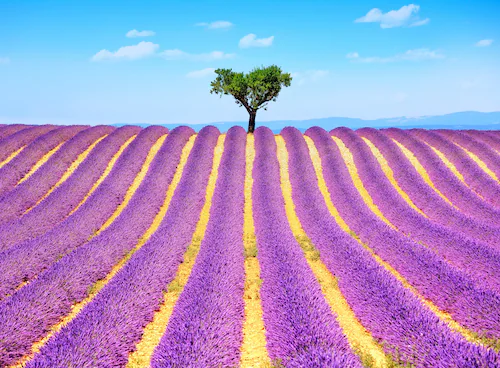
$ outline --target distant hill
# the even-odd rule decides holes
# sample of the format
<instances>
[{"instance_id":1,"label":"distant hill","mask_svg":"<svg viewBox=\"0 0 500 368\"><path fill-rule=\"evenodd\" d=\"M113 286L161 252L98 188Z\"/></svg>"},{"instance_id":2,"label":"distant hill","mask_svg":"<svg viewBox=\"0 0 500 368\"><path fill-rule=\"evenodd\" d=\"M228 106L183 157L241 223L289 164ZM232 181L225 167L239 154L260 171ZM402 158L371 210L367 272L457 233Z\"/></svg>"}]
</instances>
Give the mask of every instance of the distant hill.
<instances>
[{"instance_id":1,"label":"distant hill","mask_svg":"<svg viewBox=\"0 0 500 368\"><path fill-rule=\"evenodd\" d=\"M316 119L300 120L257 121L257 126L267 126L276 133L280 133L281 129L287 126L293 126L303 131L313 126L318 126L328 130L341 126L345 126L354 129L365 127L383 128L390 127L397 127L406 129L415 128L438 129L467 129L490 130L500 130L500 112L492 112L486 113L480 112L468 111L436 116L426 116L409 118L407 117L399 117L370 120L366 120L354 118L338 117L332 117ZM238 121L240 122L216 122L208 124L164 124L162 125L171 129L180 125L186 125L191 127L197 131L206 125L213 125L224 131L235 125L247 128L247 122ZM147 124L137 124L140 126L147 126ZM117 126L121 126L125 124L114 124Z\"/></svg>"}]
</instances>

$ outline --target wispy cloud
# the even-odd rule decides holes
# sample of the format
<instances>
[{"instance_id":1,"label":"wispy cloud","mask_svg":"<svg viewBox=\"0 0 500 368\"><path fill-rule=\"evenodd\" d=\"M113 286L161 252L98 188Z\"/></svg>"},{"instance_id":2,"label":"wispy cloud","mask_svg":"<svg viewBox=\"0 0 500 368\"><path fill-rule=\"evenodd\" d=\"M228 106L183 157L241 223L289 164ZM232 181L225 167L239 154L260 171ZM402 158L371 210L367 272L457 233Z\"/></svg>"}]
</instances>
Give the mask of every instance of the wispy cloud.
<instances>
[{"instance_id":1,"label":"wispy cloud","mask_svg":"<svg viewBox=\"0 0 500 368\"><path fill-rule=\"evenodd\" d=\"M226 29L231 28L234 24L228 21L216 21L212 22L206 22L196 23L195 26L204 27L208 29Z\"/></svg>"},{"instance_id":2,"label":"wispy cloud","mask_svg":"<svg viewBox=\"0 0 500 368\"><path fill-rule=\"evenodd\" d=\"M479 41L474 45L477 47L486 47L490 46L493 42L493 39L484 39Z\"/></svg>"},{"instance_id":3,"label":"wispy cloud","mask_svg":"<svg viewBox=\"0 0 500 368\"><path fill-rule=\"evenodd\" d=\"M8 64L10 63L10 59L7 57L0 57L0 64Z\"/></svg>"},{"instance_id":4,"label":"wispy cloud","mask_svg":"<svg viewBox=\"0 0 500 368\"><path fill-rule=\"evenodd\" d=\"M160 45L149 42L142 41L136 45L129 46L125 46L120 48L114 52L104 49L95 54L91 59L91 61L118 60L122 59L135 60L144 58L152 56L156 53Z\"/></svg>"},{"instance_id":5,"label":"wispy cloud","mask_svg":"<svg viewBox=\"0 0 500 368\"><path fill-rule=\"evenodd\" d=\"M209 53L194 54L188 53L178 49L173 49L169 50L161 51L160 55L167 60L184 60L205 61L209 61L227 59L235 58L235 54L225 53L221 51L213 51Z\"/></svg>"},{"instance_id":6,"label":"wispy cloud","mask_svg":"<svg viewBox=\"0 0 500 368\"><path fill-rule=\"evenodd\" d=\"M436 50L437 51L430 50L426 48L417 49L409 50L404 53L388 57L380 57L376 56L370 57L362 57L356 52L349 53L345 56L353 62L368 63L387 63L403 61L420 61L440 59L444 59L445 55Z\"/></svg>"},{"instance_id":7,"label":"wispy cloud","mask_svg":"<svg viewBox=\"0 0 500 368\"><path fill-rule=\"evenodd\" d=\"M329 76L330 72L327 70L306 70L308 71L301 72L297 72L291 73L291 75L294 81L299 86L303 85L310 82L316 82L321 80Z\"/></svg>"},{"instance_id":8,"label":"wispy cloud","mask_svg":"<svg viewBox=\"0 0 500 368\"><path fill-rule=\"evenodd\" d=\"M131 38L146 37L150 37L155 35L156 33L153 31L148 30L140 31L139 31L135 29L127 32L126 37Z\"/></svg>"},{"instance_id":9,"label":"wispy cloud","mask_svg":"<svg viewBox=\"0 0 500 368\"><path fill-rule=\"evenodd\" d=\"M262 47L268 47L272 45L275 36L271 36L267 38L260 38L259 40L255 34L249 34L240 39L239 43L239 47L241 48Z\"/></svg>"},{"instance_id":10,"label":"wispy cloud","mask_svg":"<svg viewBox=\"0 0 500 368\"><path fill-rule=\"evenodd\" d=\"M209 76L213 74L215 70L215 68L207 68L200 70L192 71L186 74L186 77L189 78L193 79L202 78Z\"/></svg>"},{"instance_id":11,"label":"wispy cloud","mask_svg":"<svg viewBox=\"0 0 500 368\"><path fill-rule=\"evenodd\" d=\"M418 15L420 9L420 5L410 4L401 7L399 10L392 10L384 14L380 9L376 8L371 9L366 15L355 20L356 23L380 23L380 28L392 28L405 26L412 27L421 26L429 23L431 19L427 18L421 20Z\"/></svg>"}]
</instances>

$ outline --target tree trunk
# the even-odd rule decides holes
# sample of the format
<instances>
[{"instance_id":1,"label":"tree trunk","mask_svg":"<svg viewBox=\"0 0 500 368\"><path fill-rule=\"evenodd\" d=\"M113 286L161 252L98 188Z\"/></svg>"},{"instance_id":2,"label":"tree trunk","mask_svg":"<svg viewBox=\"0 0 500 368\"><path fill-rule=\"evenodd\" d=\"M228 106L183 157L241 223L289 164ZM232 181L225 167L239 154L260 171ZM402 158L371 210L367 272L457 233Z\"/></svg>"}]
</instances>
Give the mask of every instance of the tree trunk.
<instances>
[{"instance_id":1,"label":"tree trunk","mask_svg":"<svg viewBox=\"0 0 500 368\"><path fill-rule=\"evenodd\" d=\"M251 111L249 114L249 118L248 133L253 133L255 129L255 123L256 115L256 111Z\"/></svg>"}]
</instances>

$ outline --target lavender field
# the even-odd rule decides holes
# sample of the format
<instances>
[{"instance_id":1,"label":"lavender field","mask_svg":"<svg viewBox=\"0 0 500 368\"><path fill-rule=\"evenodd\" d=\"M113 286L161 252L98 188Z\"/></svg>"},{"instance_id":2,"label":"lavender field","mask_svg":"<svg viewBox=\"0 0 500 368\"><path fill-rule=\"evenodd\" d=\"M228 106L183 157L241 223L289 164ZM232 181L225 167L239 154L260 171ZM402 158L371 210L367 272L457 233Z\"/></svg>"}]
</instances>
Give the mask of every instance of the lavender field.
<instances>
[{"instance_id":1,"label":"lavender field","mask_svg":"<svg viewBox=\"0 0 500 368\"><path fill-rule=\"evenodd\" d=\"M348 128L325 130L316 126L303 133L293 127L284 128L279 135L262 126L252 134L237 126L224 133L209 125L196 133L191 128L83 126L51 126L4 125L0 127L0 367L465 367L500 367L500 131Z\"/></svg>"}]
</instances>

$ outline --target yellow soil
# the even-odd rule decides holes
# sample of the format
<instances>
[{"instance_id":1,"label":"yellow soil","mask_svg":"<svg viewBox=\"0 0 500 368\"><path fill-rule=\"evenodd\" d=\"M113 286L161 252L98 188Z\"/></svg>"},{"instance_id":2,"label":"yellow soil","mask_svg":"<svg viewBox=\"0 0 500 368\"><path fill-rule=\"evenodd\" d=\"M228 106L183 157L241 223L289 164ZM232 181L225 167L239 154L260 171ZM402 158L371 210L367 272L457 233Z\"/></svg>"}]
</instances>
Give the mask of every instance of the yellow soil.
<instances>
[{"instance_id":1,"label":"yellow soil","mask_svg":"<svg viewBox=\"0 0 500 368\"><path fill-rule=\"evenodd\" d=\"M373 201L372 197L370 195L364 186L362 181L358 173L357 168L355 164L353 156L349 149L345 145L343 141L337 137L331 136L337 145L344 161L347 167L354 184L356 188L362 197L366 205L382 220L391 227L396 228L383 214ZM312 141L309 137L306 137L310 149L314 145Z\"/></svg>"},{"instance_id":2,"label":"yellow soil","mask_svg":"<svg viewBox=\"0 0 500 368\"><path fill-rule=\"evenodd\" d=\"M434 151L443 162L452 172L455 176L465 184L467 185L462 174L461 174L453 163L447 159L447 157L440 151L426 142L423 143L425 143Z\"/></svg>"},{"instance_id":3,"label":"yellow soil","mask_svg":"<svg viewBox=\"0 0 500 368\"><path fill-rule=\"evenodd\" d=\"M69 214L70 215L75 212L78 208L86 202L86 201L97 188L105 179L109 174L113 168L116 162L123 152L130 144L136 137L136 135L131 136L119 149L113 156L102 174L82 200Z\"/></svg>"},{"instance_id":4,"label":"yellow soil","mask_svg":"<svg viewBox=\"0 0 500 368\"><path fill-rule=\"evenodd\" d=\"M462 146L456 143L455 144L463 150L480 168L496 181L499 182L499 180L495 173L491 170L488 167L484 161L483 161L476 155Z\"/></svg>"},{"instance_id":5,"label":"yellow soil","mask_svg":"<svg viewBox=\"0 0 500 368\"><path fill-rule=\"evenodd\" d=\"M29 171L24 177L20 179L16 185L20 184L29 178L37 170L45 163L49 160L51 156L55 154L64 143L65 142L63 142L51 150L46 153Z\"/></svg>"},{"instance_id":6,"label":"yellow soil","mask_svg":"<svg viewBox=\"0 0 500 368\"><path fill-rule=\"evenodd\" d=\"M393 171L390 167L386 159L378 149L371 141L364 137L361 137L369 147L375 157L379 163L382 169L386 176L397 191L401 196L408 204L412 208L427 218L427 215L418 208L412 201L408 195L402 189L398 184L396 179L395 179Z\"/></svg>"},{"instance_id":7,"label":"yellow soil","mask_svg":"<svg viewBox=\"0 0 500 368\"><path fill-rule=\"evenodd\" d=\"M21 152L26 146L27 145L23 146L9 155L4 161L0 162L0 168L1 168L9 162Z\"/></svg>"},{"instance_id":8,"label":"yellow soil","mask_svg":"<svg viewBox=\"0 0 500 368\"><path fill-rule=\"evenodd\" d=\"M408 149L402 144L396 140L392 139L398 146L402 152L414 167L428 185L443 199L449 204L454 206L452 202L441 192L437 189L423 166L420 162L416 157L413 152Z\"/></svg>"},{"instance_id":9,"label":"yellow soil","mask_svg":"<svg viewBox=\"0 0 500 368\"><path fill-rule=\"evenodd\" d=\"M255 233L252 206L252 193L253 181L252 172L255 156L254 135L248 135L246 146L246 172L245 181L244 234L245 266L245 288L244 292L245 312L245 319L243 327L243 342L241 348L241 367L260 367L269 366L270 360L266 347L265 329L262 317L263 313L260 298L260 286L261 282L260 273L260 268L257 256L256 238Z\"/></svg>"},{"instance_id":10,"label":"yellow soil","mask_svg":"<svg viewBox=\"0 0 500 368\"><path fill-rule=\"evenodd\" d=\"M336 209L330 212L341 228L349 234L363 246L374 258L377 262L394 276L402 285L413 293L420 301L423 304L434 313L454 331L460 333L464 338L473 343L487 345L488 343L487 339L478 338L476 334L465 328L455 321L453 319L449 313L441 310L431 301L423 297L418 290L413 287L403 276L388 263L386 262L373 251L369 246L362 242L355 232L351 230ZM329 209L335 208L332 202L321 171L318 168L316 172L320 182L320 187L324 187L322 192ZM314 147L315 146L309 145L310 151L315 167L321 168L321 159L317 151Z\"/></svg>"},{"instance_id":11,"label":"yellow soil","mask_svg":"<svg viewBox=\"0 0 500 368\"><path fill-rule=\"evenodd\" d=\"M42 339L35 343L32 347L32 351L30 355L26 356L13 367L21 367L27 362L32 359L35 354L42 348L53 335L59 331L72 320L73 320L80 311L89 303L94 299L97 294L116 274L126 263L135 252L143 246L159 226L167 210L174 192L180 179L188 157L193 145L195 136L193 135L183 149L178 167L171 183L166 193L165 200L150 226L139 240L135 247L121 260L113 268L104 278L96 282L92 287L87 298L72 306L71 312L60 320L56 325L52 326L51 331Z\"/></svg>"},{"instance_id":12,"label":"yellow soil","mask_svg":"<svg viewBox=\"0 0 500 368\"><path fill-rule=\"evenodd\" d=\"M296 214L292 196L292 189L289 177L288 166L288 155L284 141L281 136L275 136L278 147L278 156L280 167L281 186L284 197L287 216L293 233L303 250L307 261L321 287L324 296L352 348L361 358L366 363L370 363L372 367L387 367L387 358L382 348L358 320L339 289L336 279L319 258L319 253L305 233ZM306 140L308 144L316 173L319 181L318 185L323 194L330 196L322 175L321 163L318 162L319 156L311 140L307 136ZM337 212L330 200L328 207Z\"/></svg>"},{"instance_id":13,"label":"yellow soil","mask_svg":"<svg viewBox=\"0 0 500 368\"><path fill-rule=\"evenodd\" d=\"M145 161L142 166L140 171L137 175L128 189L122 202L118 206L115 210L113 214L109 217L99 230L95 232L92 237L97 235L103 231L113 223L113 222L123 211L130 201L142 182L147 173L152 162L154 158L160 149L167 136L166 134L158 139L149 151Z\"/></svg>"},{"instance_id":14,"label":"yellow soil","mask_svg":"<svg viewBox=\"0 0 500 368\"><path fill-rule=\"evenodd\" d=\"M64 173L57 183L41 198L36 202L36 204L26 210L23 215L27 213L33 209L37 205L46 198L63 183L69 178L78 167L86 158L98 143L105 138L107 134L98 139L93 143L83 152L75 159Z\"/></svg>"},{"instance_id":15,"label":"yellow soil","mask_svg":"<svg viewBox=\"0 0 500 368\"><path fill-rule=\"evenodd\" d=\"M187 249L182 263L180 264L174 279L168 286L168 292L165 292L163 302L159 309L155 314L152 321L146 326L141 340L137 345L135 351L129 355L128 368L141 368L149 366L152 355L161 338L165 332L174 307L188 280L200 248L201 242L204 237L210 214L210 210L213 196L218 175L218 171L224 147L225 134L221 134L218 139L214 152L213 166L207 186L204 205L201 212L191 243Z\"/></svg>"}]
</instances>

